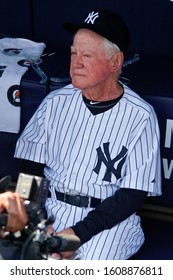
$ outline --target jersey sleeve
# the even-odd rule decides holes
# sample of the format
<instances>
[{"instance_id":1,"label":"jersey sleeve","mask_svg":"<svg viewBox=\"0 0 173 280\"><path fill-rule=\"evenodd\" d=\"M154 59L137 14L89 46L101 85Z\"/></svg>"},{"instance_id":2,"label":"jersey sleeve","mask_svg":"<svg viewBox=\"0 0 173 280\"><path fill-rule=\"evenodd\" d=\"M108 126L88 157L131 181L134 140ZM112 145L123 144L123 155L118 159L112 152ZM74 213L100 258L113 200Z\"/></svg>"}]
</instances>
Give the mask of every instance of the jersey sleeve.
<instances>
[{"instance_id":1,"label":"jersey sleeve","mask_svg":"<svg viewBox=\"0 0 173 280\"><path fill-rule=\"evenodd\" d=\"M156 115L154 111L155 110L151 110L149 116L142 125L138 133L136 133L134 138L129 146L128 156L127 160L125 176L122 177L119 183L119 187L127 188L131 188L141 190L148 192L148 195L151 196L161 195L161 168L160 145L160 134L159 127Z\"/></svg>"},{"instance_id":2,"label":"jersey sleeve","mask_svg":"<svg viewBox=\"0 0 173 280\"><path fill-rule=\"evenodd\" d=\"M16 143L16 147L14 157L20 158L32 161L42 163L46 163L45 154L46 132L46 122L47 104L46 99L45 99L32 117Z\"/></svg>"}]
</instances>

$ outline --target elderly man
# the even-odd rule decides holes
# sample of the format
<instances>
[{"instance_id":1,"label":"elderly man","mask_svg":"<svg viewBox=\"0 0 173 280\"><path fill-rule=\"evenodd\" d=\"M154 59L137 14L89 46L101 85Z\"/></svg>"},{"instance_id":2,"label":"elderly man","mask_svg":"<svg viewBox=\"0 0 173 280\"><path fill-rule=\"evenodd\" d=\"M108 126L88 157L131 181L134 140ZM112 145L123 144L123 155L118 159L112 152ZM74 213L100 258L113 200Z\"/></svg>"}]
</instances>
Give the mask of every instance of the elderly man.
<instances>
[{"instance_id":1,"label":"elderly man","mask_svg":"<svg viewBox=\"0 0 173 280\"><path fill-rule=\"evenodd\" d=\"M17 143L15 156L44 165L44 175L50 182L50 194L45 205L48 215L54 217L53 229L57 234L62 233L75 234L81 239L81 245L76 252L65 252L63 257L71 259L94 260L107 259L127 259L137 252L144 242L144 235L140 222L140 217L135 213L144 202L147 196L157 195L161 194L159 131L157 119L153 108L131 89L121 83L119 79L125 55L128 49L129 39L129 31L121 16L116 13L106 10L99 10L90 13L80 24L67 23L63 26L75 36L71 48L71 57L70 74L72 83L61 89L51 92L42 103L28 124Z\"/></svg>"}]
</instances>

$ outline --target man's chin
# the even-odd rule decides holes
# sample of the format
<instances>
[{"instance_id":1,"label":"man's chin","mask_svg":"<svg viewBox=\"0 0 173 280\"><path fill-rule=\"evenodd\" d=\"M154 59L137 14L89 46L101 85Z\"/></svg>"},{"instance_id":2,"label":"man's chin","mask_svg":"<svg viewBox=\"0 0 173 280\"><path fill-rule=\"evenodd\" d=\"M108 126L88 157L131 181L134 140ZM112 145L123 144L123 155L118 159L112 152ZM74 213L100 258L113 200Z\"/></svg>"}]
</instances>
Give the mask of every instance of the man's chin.
<instances>
[{"instance_id":1,"label":"man's chin","mask_svg":"<svg viewBox=\"0 0 173 280\"><path fill-rule=\"evenodd\" d=\"M77 79L72 79L72 84L74 87L82 89L83 88L83 84L80 80L79 82L79 78Z\"/></svg>"}]
</instances>

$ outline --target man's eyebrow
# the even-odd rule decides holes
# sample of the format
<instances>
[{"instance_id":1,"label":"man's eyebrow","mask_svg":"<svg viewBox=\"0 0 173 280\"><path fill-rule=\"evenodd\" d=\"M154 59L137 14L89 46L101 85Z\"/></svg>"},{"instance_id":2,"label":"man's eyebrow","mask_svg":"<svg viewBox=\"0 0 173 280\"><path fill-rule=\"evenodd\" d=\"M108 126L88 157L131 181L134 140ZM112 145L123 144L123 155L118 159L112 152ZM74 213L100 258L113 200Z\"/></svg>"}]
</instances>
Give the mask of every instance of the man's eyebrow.
<instances>
[{"instance_id":1,"label":"man's eyebrow","mask_svg":"<svg viewBox=\"0 0 173 280\"><path fill-rule=\"evenodd\" d=\"M92 53L94 50L90 48L86 48L88 49L84 49L83 52L88 52ZM72 45L70 48L71 50L75 50L76 48Z\"/></svg>"}]
</instances>

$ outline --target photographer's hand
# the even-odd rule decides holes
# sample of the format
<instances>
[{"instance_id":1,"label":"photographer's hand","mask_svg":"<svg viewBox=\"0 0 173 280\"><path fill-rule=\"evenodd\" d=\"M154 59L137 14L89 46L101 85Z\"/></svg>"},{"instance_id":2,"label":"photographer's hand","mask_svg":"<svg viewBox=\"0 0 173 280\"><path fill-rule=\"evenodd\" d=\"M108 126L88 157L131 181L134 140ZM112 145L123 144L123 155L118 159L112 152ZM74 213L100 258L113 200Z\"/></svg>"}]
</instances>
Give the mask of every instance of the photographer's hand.
<instances>
[{"instance_id":1,"label":"photographer's hand","mask_svg":"<svg viewBox=\"0 0 173 280\"><path fill-rule=\"evenodd\" d=\"M20 196L16 193L15 193L8 191L7 192L1 193L0 196L0 212L1 214L4 210L7 212L8 216L7 225L5 226L5 230L7 231L14 232L23 229L27 223L28 220L25 208L23 201ZM1 234L3 232L2 228L1 230Z\"/></svg>"}]
</instances>

